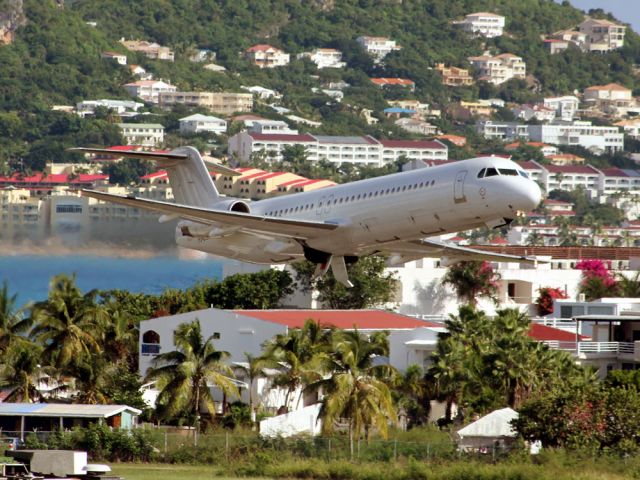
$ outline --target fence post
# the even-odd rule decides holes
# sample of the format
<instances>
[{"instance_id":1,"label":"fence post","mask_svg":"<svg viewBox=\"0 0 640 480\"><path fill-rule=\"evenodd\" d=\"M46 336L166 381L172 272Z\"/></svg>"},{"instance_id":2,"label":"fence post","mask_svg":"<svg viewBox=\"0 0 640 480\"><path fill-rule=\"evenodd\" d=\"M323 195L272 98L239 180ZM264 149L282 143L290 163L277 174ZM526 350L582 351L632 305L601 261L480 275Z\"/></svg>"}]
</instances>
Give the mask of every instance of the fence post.
<instances>
[{"instance_id":1,"label":"fence post","mask_svg":"<svg viewBox=\"0 0 640 480\"><path fill-rule=\"evenodd\" d=\"M331 438L329 438L328 441L328 458L330 461L331 457Z\"/></svg>"},{"instance_id":2,"label":"fence post","mask_svg":"<svg viewBox=\"0 0 640 480\"><path fill-rule=\"evenodd\" d=\"M357 457L359 460L360 456L360 436L357 441Z\"/></svg>"},{"instance_id":3,"label":"fence post","mask_svg":"<svg viewBox=\"0 0 640 480\"><path fill-rule=\"evenodd\" d=\"M228 463L229 459L229 435L228 431L226 432L225 433L225 455L227 463Z\"/></svg>"},{"instance_id":4,"label":"fence post","mask_svg":"<svg viewBox=\"0 0 640 480\"><path fill-rule=\"evenodd\" d=\"M430 458L430 443L427 443L426 448L427 456L427 460L431 459Z\"/></svg>"},{"instance_id":5,"label":"fence post","mask_svg":"<svg viewBox=\"0 0 640 480\"><path fill-rule=\"evenodd\" d=\"M397 439L394 439L394 461L398 462L397 461Z\"/></svg>"},{"instance_id":6,"label":"fence post","mask_svg":"<svg viewBox=\"0 0 640 480\"><path fill-rule=\"evenodd\" d=\"M165 429L164 436L164 455L166 458L168 446L168 434L166 430Z\"/></svg>"}]
</instances>

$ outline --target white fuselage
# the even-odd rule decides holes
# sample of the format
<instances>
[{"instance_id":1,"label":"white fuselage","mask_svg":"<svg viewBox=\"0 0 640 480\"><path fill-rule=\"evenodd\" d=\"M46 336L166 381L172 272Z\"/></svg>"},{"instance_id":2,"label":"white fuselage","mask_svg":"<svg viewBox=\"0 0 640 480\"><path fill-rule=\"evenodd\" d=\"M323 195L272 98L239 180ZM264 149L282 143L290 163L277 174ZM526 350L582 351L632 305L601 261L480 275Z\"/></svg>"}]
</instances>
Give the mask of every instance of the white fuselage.
<instances>
[{"instance_id":1,"label":"white fuselage","mask_svg":"<svg viewBox=\"0 0 640 480\"><path fill-rule=\"evenodd\" d=\"M335 255L354 256L392 249L393 242L412 240L485 226L495 226L507 223L520 212L525 212L537 207L541 197L540 189L517 164L509 160L495 157L482 157L335 186L315 191L282 196L251 203L251 214L272 217L327 222L339 225L337 229L305 243L308 247ZM207 233L197 236L183 236L180 226L186 224L182 221L176 231L176 240L179 245L219 255L256 263L275 263L292 261L302 256L303 248L300 242L265 239L232 230L224 230L215 235L209 227L202 226Z\"/></svg>"}]
</instances>

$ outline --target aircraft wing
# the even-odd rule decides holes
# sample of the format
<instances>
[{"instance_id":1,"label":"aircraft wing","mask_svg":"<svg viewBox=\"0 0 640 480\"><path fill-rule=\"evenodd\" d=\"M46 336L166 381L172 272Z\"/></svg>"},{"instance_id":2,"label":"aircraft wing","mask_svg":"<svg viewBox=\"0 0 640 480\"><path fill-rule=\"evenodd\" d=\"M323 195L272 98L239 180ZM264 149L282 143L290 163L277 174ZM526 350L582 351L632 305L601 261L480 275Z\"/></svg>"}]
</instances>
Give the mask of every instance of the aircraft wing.
<instances>
[{"instance_id":1,"label":"aircraft wing","mask_svg":"<svg viewBox=\"0 0 640 480\"><path fill-rule=\"evenodd\" d=\"M462 261L470 261L474 260L496 262L513 262L533 264L544 262L534 257L495 253L434 240L417 240L394 243L387 248L389 252L400 257L396 263L401 263L425 257L434 258L438 258L445 257L453 262Z\"/></svg>"},{"instance_id":2,"label":"aircraft wing","mask_svg":"<svg viewBox=\"0 0 640 480\"><path fill-rule=\"evenodd\" d=\"M114 195L92 190L82 189L82 195L102 201L151 210L204 224L223 224L238 227L242 230L259 233L263 233L283 237L302 239L314 238L338 228L338 224L311 221L268 217L237 212L209 209L127 196Z\"/></svg>"}]
</instances>

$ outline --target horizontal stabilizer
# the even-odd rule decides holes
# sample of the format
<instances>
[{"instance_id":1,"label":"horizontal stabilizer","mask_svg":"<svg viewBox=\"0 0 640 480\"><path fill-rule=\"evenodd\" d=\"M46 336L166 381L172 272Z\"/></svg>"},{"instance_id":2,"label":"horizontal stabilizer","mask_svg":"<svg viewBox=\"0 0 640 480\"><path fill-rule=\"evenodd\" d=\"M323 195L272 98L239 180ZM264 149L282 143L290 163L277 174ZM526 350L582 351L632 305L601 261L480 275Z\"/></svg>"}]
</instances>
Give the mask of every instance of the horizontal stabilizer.
<instances>
[{"instance_id":1,"label":"horizontal stabilizer","mask_svg":"<svg viewBox=\"0 0 640 480\"><path fill-rule=\"evenodd\" d=\"M159 162L159 166L164 168L168 164L174 164L174 162L185 161L190 157L185 153L163 152L131 151L118 151L109 149L93 148L78 147L68 149L68 151L81 153L116 156L118 157L135 158L155 161ZM226 175L233 176L238 176L242 174L223 165L213 162L207 161L203 159L203 161L210 170Z\"/></svg>"},{"instance_id":2,"label":"horizontal stabilizer","mask_svg":"<svg viewBox=\"0 0 640 480\"><path fill-rule=\"evenodd\" d=\"M281 237L301 239L308 239L318 237L338 228L336 224L312 221L281 218L276 218L231 211L211 209L145 199L132 196L124 196L104 193L99 191L83 189L82 195L100 200L137 208L142 208L158 212L168 216L172 215L203 224L216 225L222 224L237 227L242 230L251 232L268 233L275 237Z\"/></svg>"}]
</instances>

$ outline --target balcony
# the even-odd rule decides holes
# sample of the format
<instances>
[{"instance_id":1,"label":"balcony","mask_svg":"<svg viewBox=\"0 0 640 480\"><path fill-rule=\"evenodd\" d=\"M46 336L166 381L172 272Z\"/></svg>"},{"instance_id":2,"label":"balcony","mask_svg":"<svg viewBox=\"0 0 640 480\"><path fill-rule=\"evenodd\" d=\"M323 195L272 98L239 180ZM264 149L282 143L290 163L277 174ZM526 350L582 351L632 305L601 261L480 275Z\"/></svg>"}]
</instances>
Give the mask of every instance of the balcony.
<instances>
[{"instance_id":1,"label":"balcony","mask_svg":"<svg viewBox=\"0 0 640 480\"><path fill-rule=\"evenodd\" d=\"M635 346L634 342L594 342L590 341L576 342L545 341L544 343L551 348L571 352L576 356L591 355L617 356L621 355L634 357L635 353Z\"/></svg>"}]
</instances>

